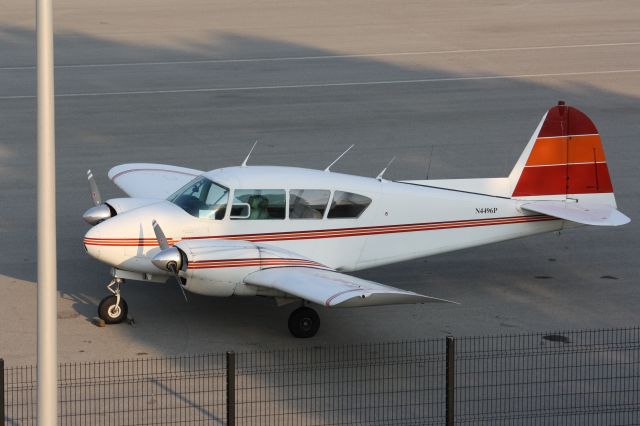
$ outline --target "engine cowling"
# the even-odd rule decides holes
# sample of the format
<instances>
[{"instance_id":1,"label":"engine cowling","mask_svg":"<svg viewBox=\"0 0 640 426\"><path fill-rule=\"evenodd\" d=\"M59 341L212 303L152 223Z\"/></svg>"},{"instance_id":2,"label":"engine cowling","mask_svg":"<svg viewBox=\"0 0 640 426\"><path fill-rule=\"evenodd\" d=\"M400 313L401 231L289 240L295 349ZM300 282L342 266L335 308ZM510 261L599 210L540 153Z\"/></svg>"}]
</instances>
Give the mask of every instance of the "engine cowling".
<instances>
[{"instance_id":1,"label":"engine cowling","mask_svg":"<svg viewBox=\"0 0 640 426\"><path fill-rule=\"evenodd\" d=\"M186 279L186 289L194 293L210 296L226 297L236 293L237 288L244 285L244 277L260 268L260 253L256 245L250 242L227 240L184 240L174 246L178 248L186 255L187 263L183 267L180 275Z\"/></svg>"}]
</instances>

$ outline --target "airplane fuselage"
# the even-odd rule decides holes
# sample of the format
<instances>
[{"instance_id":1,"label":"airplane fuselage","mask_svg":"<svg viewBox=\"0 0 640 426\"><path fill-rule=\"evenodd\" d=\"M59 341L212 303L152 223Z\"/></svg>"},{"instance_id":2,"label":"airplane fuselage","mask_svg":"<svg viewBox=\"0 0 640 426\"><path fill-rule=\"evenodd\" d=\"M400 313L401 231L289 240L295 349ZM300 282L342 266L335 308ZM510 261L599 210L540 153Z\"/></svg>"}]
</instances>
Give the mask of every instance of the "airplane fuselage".
<instances>
[{"instance_id":1,"label":"airplane fuselage","mask_svg":"<svg viewBox=\"0 0 640 426\"><path fill-rule=\"evenodd\" d=\"M217 239L221 245L214 250L206 250L212 259L201 253L202 260L193 260L192 265L211 270L201 283L191 270L192 279L185 288L198 293L213 295L256 294L255 289L242 284L242 278L260 265L245 261L240 265L235 253L243 253L242 258L247 260L247 244L256 246L255 258L265 258L264 251L270 247L277 248L311 259L319 266L341 271L354 271L560 229L566 222L549 216L523 212L518 207L519 202L510 198L484 195L321 171L283 167L257 167L253 166L214 170L202 175L229 190L225 213L217 218L195 216L174 203L166 200L126 201L134 207L94 227L87 233L84 242L90 255L120 270L143 274L147 279L165 275L150 260L159 250L151 224L153 219L161 223L169 240L174 244L183 244L193 251L191 259L198 259L197 246L204 241L208 247ZM269 218L232 217L234 203L243 204L238 197L252 192L281 197L284 203L280 210L273 209ZM294 195L315 190L321 197L326 194L327 206L314 217L295 217ZM368 205L354 217L334 217L350 215L348 209L337 213L332 209L344 193L360 196L362 200L370 200ZM230 247L235 240L238 248Z\"/></svg>"}]
</instances>

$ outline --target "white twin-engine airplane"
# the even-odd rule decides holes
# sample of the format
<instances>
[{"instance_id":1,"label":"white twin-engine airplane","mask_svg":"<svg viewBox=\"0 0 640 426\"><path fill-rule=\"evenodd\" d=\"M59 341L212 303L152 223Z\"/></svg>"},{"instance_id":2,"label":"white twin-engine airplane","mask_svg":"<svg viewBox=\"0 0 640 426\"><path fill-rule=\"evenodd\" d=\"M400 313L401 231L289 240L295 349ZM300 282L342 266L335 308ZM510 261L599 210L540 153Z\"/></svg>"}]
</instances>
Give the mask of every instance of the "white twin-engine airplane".
<instances>
[{"instance_id":1,"label":"white twin-engine airplane","mask_svg":"<svg viewBox=\"0 0 640 426\"><path fill-rule=\"evenodd\" d=\"M206 172L179 167L154 164L125 164L110 169L109 178L132 198L115 198L102 203L93 176L87 172L95 205L82 216L93 226L83 238L87 253L112 267L108 288L113 294L100 301L99 316L107 323L119 323L127 317L127 305L119 289L124 280L166 282L174 275L181 290L208 296L269 296L281 304L298 301L301 305L289 316L289 329L295 337L311 337L318 331L320 320L310 303L332 307L351 307L446 301L343 274L349 272L580 225L618 226L631 221L617 209L600 136L592 121L577 109L560 102L545 114L509 177L449 180L387 181L380 175L375 178L361 177L321 170L286 167L249 166L229 167Z\"/></svg>"}]
</instances>

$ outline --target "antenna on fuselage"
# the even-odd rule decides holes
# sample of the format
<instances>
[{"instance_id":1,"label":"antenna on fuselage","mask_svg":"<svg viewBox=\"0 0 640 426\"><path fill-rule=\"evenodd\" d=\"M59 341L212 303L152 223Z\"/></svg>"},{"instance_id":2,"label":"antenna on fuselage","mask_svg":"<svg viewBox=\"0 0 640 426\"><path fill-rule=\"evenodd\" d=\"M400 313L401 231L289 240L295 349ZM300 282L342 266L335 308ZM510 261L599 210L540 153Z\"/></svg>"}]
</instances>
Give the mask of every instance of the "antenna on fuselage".
<instances>
[{"instance_id":1,"label":"antenna on fuselage","mask_svg":"<svg viewBox=\"0 0 640 426\"><path fill-rule=\"evenodd\" d=\"M427 166L426 177L427 181L429 179L429 175L432 159L432 157L435 145L432 145L431 148L429 156L427 162Z\"/></svg>"},{"instance_id":2,"label":"antenna on fuselage","mask_svg":"<svg viewBox=\"0 0 640 426\"><path fill-rule=\"evenodd\" d=\"M341 155L328 166L324 169L325 172L329 172L331 167L335 164L350 150L356 145L354 144L353 144L347 148Z\"/></svg>"},{"instance_id":3,"label":"antenna on fuselage","mask_svg":"<svg viewBox=\"0 0 640 426\"><path fill-rule=\"evenodd\" d=\"M247 162L251 155L258 142L258 140L256 140L253 145L248 154L241 165L241 167L245 167L247 166Z\"/></svg>"},{"instance_id":4,"label":"antenna on fuselage","mask_svg":"<svg viewBox=\"0 0 640 426\"><path fill-rule=\"evenodd\" d=\"M396 157L394 156L388 163L382 171L377 175L376 179L380 181L382 181L382 178L384 174L393 162L394 161Z\"/></svg>"}]
</instances>

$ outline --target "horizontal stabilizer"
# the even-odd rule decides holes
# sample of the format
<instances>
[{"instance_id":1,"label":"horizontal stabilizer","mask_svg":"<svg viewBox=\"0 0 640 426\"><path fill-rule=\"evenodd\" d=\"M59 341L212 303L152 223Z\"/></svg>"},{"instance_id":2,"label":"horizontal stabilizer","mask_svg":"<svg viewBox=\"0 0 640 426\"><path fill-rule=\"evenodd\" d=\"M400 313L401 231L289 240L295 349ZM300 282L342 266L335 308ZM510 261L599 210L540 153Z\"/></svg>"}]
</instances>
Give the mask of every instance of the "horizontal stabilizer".
<instances>
[{"instance_id":1,"label":"horizontal stabilizer","mask_svg":"<svg viewBox=\"0 0 640 426\"><path fill-rule=\"evenodd\" d=\"M381 305L424 303L434 302L457 303L446 300L430 297L332 271L303 267L282 267L261 270L248 275L244 280L247 284L274 289L317 304L329 307L357 307Z\"/></svg>"},{"instance_id":2,"label":"horizontal stabilizer","mask_svg":"<svg viewBox=\"0 0 640 426\"><path fill-rule=\"evenodd\" d=\"M543 214L586 225L605 226L616 226L623 225L630 222L630 218L611 206L600 204L579 203L567 201L537 201L523 204L522 203L521 208L529 211Z\"/></svg>"}]
</instances>

